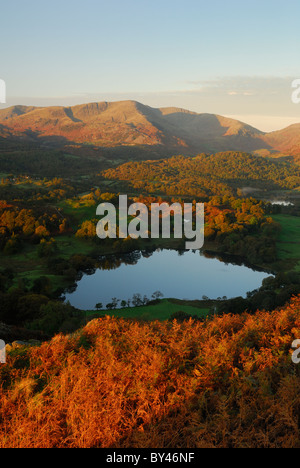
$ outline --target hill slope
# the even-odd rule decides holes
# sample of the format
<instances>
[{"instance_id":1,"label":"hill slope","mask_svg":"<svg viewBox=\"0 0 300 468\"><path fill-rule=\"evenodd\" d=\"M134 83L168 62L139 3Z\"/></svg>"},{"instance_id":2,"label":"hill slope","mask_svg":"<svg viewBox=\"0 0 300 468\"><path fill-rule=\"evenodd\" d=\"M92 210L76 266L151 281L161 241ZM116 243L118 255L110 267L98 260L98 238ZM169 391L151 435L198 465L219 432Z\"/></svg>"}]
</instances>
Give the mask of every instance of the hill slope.
<instances>
[{"instance_id":1,"label":"hill slope","mask_svg":"<svg viewBox=\"0 0 300 468\"><path fill-rule=\"evenodd\" d=\"M172 108L155 109L133 101L122 101L85 104L72 107L35 107L17 106L6 109L0 111L1 136L6 133L48 143L66 143L89 144L102 147L138 146L159 147L188 153L213 152L228 150L249 152L260 150L267 150L271 152L284 152L295 155L300 153L300 124L293 126L281 131L266 134L244 123L217 115L209 114L199 114L182 109Z\"/></svg>"},{"instance_id":2,"label":"hill slope","mask_svg":"<svg viewBox=\"0 0 300 468\"><path fill-rule=\"evenodd\" d=\"M198 447L239 448L297 448L300 443L299 421L300 407L299 391L300 367L291 362L291 346L294 340L300 337L300 298L295 298L289 305L278 311L216 317L206 322L159 322L139 323L107 318L94 320L76 334L65 336L60 335L39 347L15 349L8 354L7 364L0 366L1 385L0 389L0 448L28 447L133 448L194 448Z\"/></svg>"},{"instance_id":3,"label":"hill slope","mask_svg":"<svg viewBox=\"0 0 300 468\"><path fill-rule=\"evenodd\" d=\"M288 153L292 155L300 155L300 124L294 124L282 130L274 132L269 133L264 136L264 141L272 147L279 151L283 153Z\"/></svg>"}]
</instances>

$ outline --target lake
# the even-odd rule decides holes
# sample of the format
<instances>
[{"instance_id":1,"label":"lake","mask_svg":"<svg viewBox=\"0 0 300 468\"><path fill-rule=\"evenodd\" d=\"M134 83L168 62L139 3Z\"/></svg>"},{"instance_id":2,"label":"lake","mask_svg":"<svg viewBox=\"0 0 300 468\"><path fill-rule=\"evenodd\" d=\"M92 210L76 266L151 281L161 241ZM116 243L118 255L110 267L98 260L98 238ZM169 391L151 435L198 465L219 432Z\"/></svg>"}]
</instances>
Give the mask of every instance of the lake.
<instances>
[{"instance_id":1,"label":"lake","mask_svg":"<svg viewBox=\"0 0 300 468\"><path fill-rule=\"evenodd\" d=\"M264 279L271 274L261 271L256 271L244 265L239 265L232 263L226 263L220 259L207 257L197 251L180 252L173 250L158 250L152 253L138 252L118 258L113 257L103 257L101 263L101 268L91 275L84 274L75 291L65 295L67 300L76 308L84 310L94 310L96 303L102 302L104 308L115 297L121 300L129 300L137 293L150 297L156 291L161 291L166 298L186 299L190 300L201 299L204 295L212 299L225 296L232 298L240 296L245 297L248 291L252 291L260 287Z\"/></svg>"}]
</instances>

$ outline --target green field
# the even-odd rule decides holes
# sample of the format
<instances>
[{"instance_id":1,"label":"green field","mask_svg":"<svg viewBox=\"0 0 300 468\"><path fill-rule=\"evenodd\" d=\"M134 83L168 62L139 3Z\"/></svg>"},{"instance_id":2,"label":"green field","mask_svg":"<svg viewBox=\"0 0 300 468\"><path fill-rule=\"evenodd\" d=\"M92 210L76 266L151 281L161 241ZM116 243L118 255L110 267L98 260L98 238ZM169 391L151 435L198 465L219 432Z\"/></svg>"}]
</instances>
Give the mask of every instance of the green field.
<instances>
[{"instance_id":1,"label":"green field","mask_svg":"<svg viewBox=\"0 0 300 468\"><path fill-rule=\"evenodd\" d=\"M175 313L181 311L193 316L196 315L199 317L204 318L210 313L210 308L202 308L194 307L187 305L183 303L177 303L169 299L164 299L157 304L139 307L131 308L132 307L118 310L110 311L99 311L99 313L95 313L95 311L87 311L87 316L101 316L105 315L113 317L120 317L130 319L155 320L167 320Z\"/></svg>"},{"instance_id":2,"label":"green field","mask_svg":"<svg viewBox=\"0 0 300 468\"><path fill-rule=\"evenodd\" d=\"M279 260L285 261L289 262L291 267L296 271L300 271L300 217L297 217L289 215L279 214L281 215L272 215L273 219L281 225L282 229L277 242L278 256Z\"/></svg>"},{"instance_id":3,"label":"green field","mask_svg":"<svg viewBox=\"0 0 300 468\"><path fill-rule=\"evenodd\" d=\"M27 287L32 287L34 280L42 276L48 277L51 280L53 291L61 287L66 287L69 285L62 276L51 274L47 266L47 259L39 258L36 245L26 245L22 250L22 251L15 254L7 255L3 253L0 254L0 263L2 268L13 269L16 275L14 282L14 286L17 286L19 279L26 282ZM62 235L55 238L57 244L58 250L56 257L68 260L73 254L91 255L95 250L95 245L90 241L78 239L73 235L70 236Z\"/></svg>"},{"instance_id":4,"label":"green field","mask_svg":"<svg viewBox=\"0 0 300 468\"><path fill-rule=\"evenodd\" d=\"M76 231L83 221L92 219L96 218L96 206L89 206L83 203L75 208L72 204L65 202L67 201L63 201L58 203L58 207L62 209L65 215L69 216L72 222L72 227Z\"/></svg>"}]
</instances>

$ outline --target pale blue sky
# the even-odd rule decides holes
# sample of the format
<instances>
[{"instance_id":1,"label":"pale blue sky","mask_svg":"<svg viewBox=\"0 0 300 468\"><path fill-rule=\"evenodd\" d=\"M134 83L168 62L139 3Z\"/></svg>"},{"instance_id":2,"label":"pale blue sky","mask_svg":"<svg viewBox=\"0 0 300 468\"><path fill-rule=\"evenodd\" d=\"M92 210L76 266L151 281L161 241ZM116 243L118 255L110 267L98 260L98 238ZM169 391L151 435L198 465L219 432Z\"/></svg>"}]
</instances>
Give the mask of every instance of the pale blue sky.
<instances>
[{"instance_id":1,"label":"pale blue sky","mask_svg":"<svg viewBox=\"0 0 300 468\"><path fill-rule=\"evenodd\" d=\"M300 107L290 103L290 80L300 77L299 49L300 39L299 27L300 5L299 0L255 0L249 1L225 0L108 0L51 0L11 0L1 4L0 51L0 77L7 83L7 106L18 103L38 105L72 104L97 100L111 100L134 99L156 107L171 105L184 107L200 112L208 112L252 118L264 117L300 120Z\"/></svg>"}]
</instances>

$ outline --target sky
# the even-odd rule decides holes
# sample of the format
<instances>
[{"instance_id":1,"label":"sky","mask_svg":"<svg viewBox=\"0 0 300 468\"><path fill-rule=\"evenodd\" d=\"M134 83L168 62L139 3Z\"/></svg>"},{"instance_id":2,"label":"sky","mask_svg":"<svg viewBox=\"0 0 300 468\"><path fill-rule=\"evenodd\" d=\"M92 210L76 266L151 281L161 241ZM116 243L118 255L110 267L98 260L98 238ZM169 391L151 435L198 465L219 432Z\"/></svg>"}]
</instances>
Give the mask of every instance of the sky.
<instances>
[{"instance_id":1,"label":"sky","mask_svg":"<svg viewBox=\"0 0 300 468\"><path fill-rule=\"evenodd\" d=\"M41 106L50 105L71 105L97 101L113 101L133 99L154 107L179 107L198 112L214 113L234 117L265 131L272 131L300 121L300 105L291 103L292 81L300 77L299 47L300 41L300 0L254 0L246 2L239 0L104 0L26 0L1 1L0 6L0 79L5 80L7 91L6 104L0 104L0 108L17 104Z\"/></svg>"}]
</instances>

